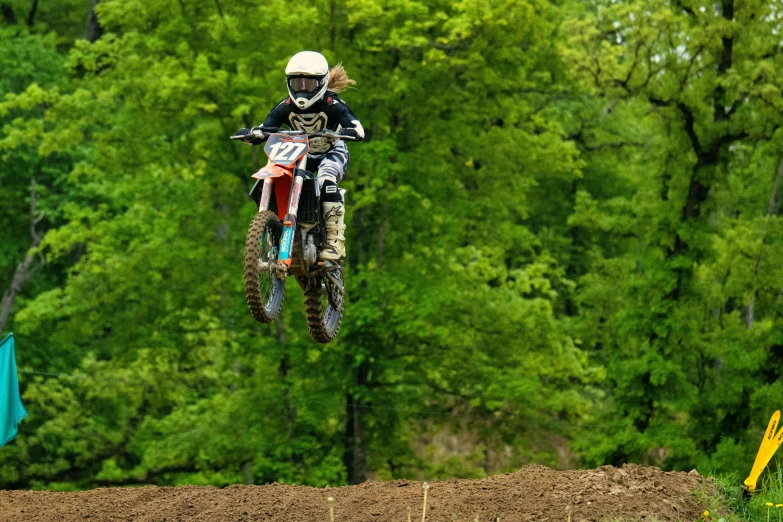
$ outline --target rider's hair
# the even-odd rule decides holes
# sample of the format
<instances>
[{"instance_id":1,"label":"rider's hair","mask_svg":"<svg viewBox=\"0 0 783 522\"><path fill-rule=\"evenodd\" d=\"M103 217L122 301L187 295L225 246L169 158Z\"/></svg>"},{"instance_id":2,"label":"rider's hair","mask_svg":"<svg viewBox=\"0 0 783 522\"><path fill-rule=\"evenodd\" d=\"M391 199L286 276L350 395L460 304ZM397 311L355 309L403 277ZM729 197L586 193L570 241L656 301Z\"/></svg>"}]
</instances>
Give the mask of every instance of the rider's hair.
<instances>
[{"instance_id":1,"label":"rider's hair","mask_svg":"<svg viewBox=\"0 0 783 522\"><path fill-rule=\"evenodd\" d=\"M355 80L349 78L341 62L333 67L329 73L328 89L338 93L343 91L347 88L356 84Z\"/></svg>"}]
</instances>

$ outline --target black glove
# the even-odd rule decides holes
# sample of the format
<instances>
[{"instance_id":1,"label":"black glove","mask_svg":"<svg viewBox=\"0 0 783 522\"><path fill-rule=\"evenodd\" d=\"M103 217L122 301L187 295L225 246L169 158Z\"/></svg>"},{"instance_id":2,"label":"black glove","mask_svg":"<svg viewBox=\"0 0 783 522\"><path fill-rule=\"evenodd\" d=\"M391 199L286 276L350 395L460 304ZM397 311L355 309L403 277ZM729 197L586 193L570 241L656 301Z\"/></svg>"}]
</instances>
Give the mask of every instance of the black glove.
<instances>
[{"instance_id":1,"label":"black glove","mask_svg":"<svg viewBox=\"0 0 783 522\"><path fill-rule=\"evenodd\" d=\"M244 141L243 142L256 145L264 142L268 139L268 135L264 135L260 137L255 135L254 131L258 130L263 132L263 126L257 126L250 129L246 128L242 128L235 132L235 136L244 136L246 137L240 141Z\"/></svg>"},{"instance_id":2,"label":"black glove","mask_svg":"<svg viewBox=\"0 0 783 522\"><path fill-rule=\"evenodd\" d=\"M253 134L253 138L249 140L251 144L257 145L263 143L268 139L269 135L265 133L260 136L255 135L255 131L259 131L264 133L263 126L256 126L251 129L247 132Z\"/></svg>"},{"instance_id":3,"label":"black glove","mask_svg":"<svg viewBox=\"0 0 783 522\"><path fill-rule=\"evenodd\" d=\"M251 129L245 128L241 128L234 134L237 136L245 136L241 141L245 143L251 144L252 143L251 139L252 135L251 133Z\"/></svg>"}]
</instances>

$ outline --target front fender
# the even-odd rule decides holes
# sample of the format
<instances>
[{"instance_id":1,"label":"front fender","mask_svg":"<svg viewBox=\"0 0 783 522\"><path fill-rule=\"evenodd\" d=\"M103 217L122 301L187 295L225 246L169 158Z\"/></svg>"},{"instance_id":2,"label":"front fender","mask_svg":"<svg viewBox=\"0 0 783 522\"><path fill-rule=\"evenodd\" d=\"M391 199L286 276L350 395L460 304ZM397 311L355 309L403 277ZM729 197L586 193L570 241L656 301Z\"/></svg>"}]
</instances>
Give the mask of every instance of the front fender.
<instances>
[{"instance_id":1,"label":"front fender","mask_svg":"<svg viewBox=\"0 0 783 522\"><path fill-rule=\"evenodd\" d=\"M251 177L256 179L261 180L269 178L276 178L285 176L292 177L292 173L290 170L270 162L265 166L251 176Z\"/></svg>"}]
</instances>

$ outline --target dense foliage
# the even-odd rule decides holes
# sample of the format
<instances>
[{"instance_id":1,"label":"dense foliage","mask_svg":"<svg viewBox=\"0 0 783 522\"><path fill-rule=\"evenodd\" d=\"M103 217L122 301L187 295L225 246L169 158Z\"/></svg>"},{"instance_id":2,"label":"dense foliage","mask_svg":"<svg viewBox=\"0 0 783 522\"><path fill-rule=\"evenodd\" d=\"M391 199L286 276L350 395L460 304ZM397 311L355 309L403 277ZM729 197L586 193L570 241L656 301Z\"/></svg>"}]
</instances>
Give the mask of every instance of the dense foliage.
<instances>
[{"instance_id":1,"label":"dense foliage","mask_svg":"<svg viewBox=\"0 0 783 522\"><path fill-rule=\"evenodd\" d=\"M746 471L770 413L783 403L783 115L783 9L775 2L720 0L403 0L320 0L294 4L280 0L108 0L62 3L69 9L0 0L0 292L4 292L0 330L15 332L27 418L16 441L0 451L0 487L72 488L126 484L218 484L280 481L320 485L405 476L464 477L509 470L531 461L562 467L634 461L678 469ZM358 87L343 96L363 121L369 139L354 146L347 179L349 304L338 340L324 347L311 342L304 325L301 291L290 284L282 318L266 327L251 320L243 300L241 265L244 235L253 213L248 180L262 153L226 139L236 128L257 124L285 93L283 67L301 49L320 49L332 64L342 61Z\"/></svg>"}]
</instances>

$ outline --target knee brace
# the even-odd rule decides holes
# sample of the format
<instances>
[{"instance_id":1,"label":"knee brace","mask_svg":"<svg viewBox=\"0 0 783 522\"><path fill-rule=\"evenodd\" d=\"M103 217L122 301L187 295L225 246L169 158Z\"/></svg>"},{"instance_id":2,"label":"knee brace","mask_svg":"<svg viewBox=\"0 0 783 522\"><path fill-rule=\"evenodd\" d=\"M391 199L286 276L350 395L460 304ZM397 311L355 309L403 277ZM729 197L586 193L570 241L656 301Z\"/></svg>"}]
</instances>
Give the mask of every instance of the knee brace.
<instances>
[{"instance_id":1,"label":"knee brace","mask_svg":"<svg viewBox=\"0 0 783 522\"><path fill-rule=\"evenodd\" d=\"M323 182L321 189L321 202L327 202L338 203L343 201L342 195L337 185L334 181L328 179Z\"/></svg>"}]
</instances>

